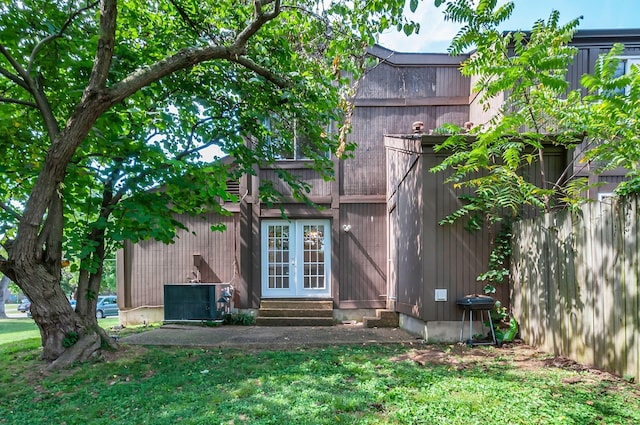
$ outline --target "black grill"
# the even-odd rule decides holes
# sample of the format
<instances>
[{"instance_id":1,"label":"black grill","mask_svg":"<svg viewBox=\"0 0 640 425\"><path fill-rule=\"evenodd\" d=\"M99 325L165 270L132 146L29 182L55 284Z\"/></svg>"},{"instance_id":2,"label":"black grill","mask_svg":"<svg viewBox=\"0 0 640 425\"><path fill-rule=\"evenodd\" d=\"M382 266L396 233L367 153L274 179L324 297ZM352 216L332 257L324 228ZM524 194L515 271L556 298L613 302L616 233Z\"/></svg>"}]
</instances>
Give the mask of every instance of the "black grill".
<instances>
[{"instance_id":1,"label":"black grill","mask_svg":"<svg viewBox=\"0 0 640 425\"><path fill-rule=\"evenodd\" d=\"M463 340L465 317L468 310L469 314L469 329L468 338L466 342L469 346L480 345L498 345L496 340L490 311L495 307L495 301L491 296L472 294L457 299L456 304L463 309L460 334L460 342L464 341ZM482 319L482 311L486 311L489 323L490 333L489 332L490 342L474 340L472 331L473 313L474 311L478 311L478 316L484 332L484 325Z\"/></svg>"},{"instance_id":2,"label":"black grill","mask_svg":"<svg viewBox=\"0 0 640 425\"><path fill-rule=\"evenodd\" d=\"M495 301L492 297L483 295L469 295L457 299L456 304L461 307L467 310L492 310L495 304Z\"/></svg>"}]
</instances>

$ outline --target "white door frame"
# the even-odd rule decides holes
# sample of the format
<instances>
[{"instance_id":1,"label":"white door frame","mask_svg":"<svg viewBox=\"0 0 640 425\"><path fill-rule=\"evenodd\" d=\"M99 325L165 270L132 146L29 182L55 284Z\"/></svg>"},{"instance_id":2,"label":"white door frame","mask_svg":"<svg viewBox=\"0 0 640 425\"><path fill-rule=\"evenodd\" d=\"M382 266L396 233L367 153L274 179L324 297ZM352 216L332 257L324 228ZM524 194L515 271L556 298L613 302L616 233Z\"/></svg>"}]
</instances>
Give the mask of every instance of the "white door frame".
<instances>
[{"instance_id":1,"label":"white door frame","mask_svg":"<svg viewBox=\"0 0 640 425\"><path fill-rule=\"evenodd\" d=\"M331 222L327 219L275 220L270 219L261 221L261 281L263 298L331 298Z\"/></svg>"}]
</instances>

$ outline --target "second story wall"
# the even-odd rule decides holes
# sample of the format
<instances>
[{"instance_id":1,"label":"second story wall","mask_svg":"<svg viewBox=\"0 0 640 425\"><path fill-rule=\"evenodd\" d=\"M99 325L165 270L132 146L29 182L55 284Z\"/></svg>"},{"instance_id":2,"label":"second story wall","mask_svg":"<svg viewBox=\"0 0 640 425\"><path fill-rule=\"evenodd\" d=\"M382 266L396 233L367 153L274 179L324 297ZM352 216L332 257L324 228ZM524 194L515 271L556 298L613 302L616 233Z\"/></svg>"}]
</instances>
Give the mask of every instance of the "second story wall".
<instances>
[{"instance_id":1,"label":"second story wall","mask_svg":"<svg viewBox=\"0 0 640 425\"><path fill-rule=\"evenodd\" d=\"M340 162L340 196L384 195L386 190L385 152L383 142L384 134L405 134L411 132L413 122L422 121L426 133L447 123L464 124L469 118L469 80L461 75L458 69L459 63L465 57L454 57L444 54L426 54L398 53L376 46L369 52L378 60L377 64L368 70L359 83L356 97L352 131L348 139L358 144L353 158Z\"/></svg>"},{"instance_id":2,"label":"second story wall","mask_svg":"<svg viewBox=\"0 0 640 425\"><path fill-rule=\"evenodd\" d=\"M570 44L578 48L578 52L573 62L568 69L567 78L570 84L570 89L581 89L580 81L584 74L592 73L599 58L609 52L614 43L620 43L624 45L625 49L621 57L633 57L640 58L640 29L620 29L616 30L586 30L578 31ZM587 94L584 90L582 94Z\"/></svg>"}]
</instances>

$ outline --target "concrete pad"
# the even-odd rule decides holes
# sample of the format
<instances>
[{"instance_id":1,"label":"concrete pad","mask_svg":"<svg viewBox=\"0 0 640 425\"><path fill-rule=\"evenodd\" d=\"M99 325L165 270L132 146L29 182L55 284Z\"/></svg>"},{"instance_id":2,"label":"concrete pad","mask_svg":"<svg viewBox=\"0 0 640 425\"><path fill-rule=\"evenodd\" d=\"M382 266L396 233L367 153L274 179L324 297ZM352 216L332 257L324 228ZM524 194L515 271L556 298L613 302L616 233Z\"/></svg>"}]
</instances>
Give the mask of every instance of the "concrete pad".
<instances>
[{"instance_id":1,"label":"concrete pad","mask_svg":"<svg viewBox=\"0 0 640 425\"><path fill-rule=\"evenodd\" d=\"M249 348L260 349L284 349L292 347L340 345L349 344L384 344L407 343L421 343L420 339L399 328L365 328L360 324L342 324L329 327L322 326L316 327L293 326L287 327L247 326L225 326L214 327L179 325L165 325L157 329L124 337L120 341L127 344L169 346L195 346Z\"/></svg>"}]
</instances>

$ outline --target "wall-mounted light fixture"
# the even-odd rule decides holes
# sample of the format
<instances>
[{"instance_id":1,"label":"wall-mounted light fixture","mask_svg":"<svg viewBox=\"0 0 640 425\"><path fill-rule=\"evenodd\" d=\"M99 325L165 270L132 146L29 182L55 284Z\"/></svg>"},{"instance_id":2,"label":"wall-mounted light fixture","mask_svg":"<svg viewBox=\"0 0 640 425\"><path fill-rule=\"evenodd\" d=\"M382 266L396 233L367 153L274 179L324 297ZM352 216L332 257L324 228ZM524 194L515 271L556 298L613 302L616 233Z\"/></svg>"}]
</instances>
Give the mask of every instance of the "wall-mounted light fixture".
<instances>
[{"instance_id":1,"label":"wall-mounted light fixture","mask_svg":"<svg viewBox=\"0 0 640 425\"><path fill-rule=\"evenodd\" d=\"M346 224L342 226L344 232L349 233L351 229L351 225L350 224Z\"/></svg>"}]
</instances>

